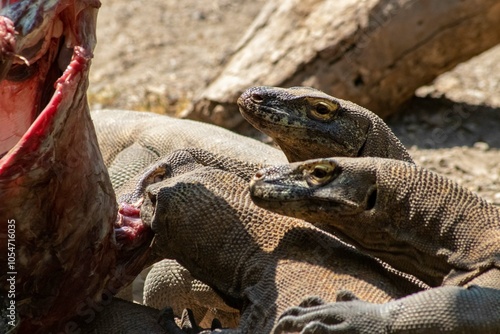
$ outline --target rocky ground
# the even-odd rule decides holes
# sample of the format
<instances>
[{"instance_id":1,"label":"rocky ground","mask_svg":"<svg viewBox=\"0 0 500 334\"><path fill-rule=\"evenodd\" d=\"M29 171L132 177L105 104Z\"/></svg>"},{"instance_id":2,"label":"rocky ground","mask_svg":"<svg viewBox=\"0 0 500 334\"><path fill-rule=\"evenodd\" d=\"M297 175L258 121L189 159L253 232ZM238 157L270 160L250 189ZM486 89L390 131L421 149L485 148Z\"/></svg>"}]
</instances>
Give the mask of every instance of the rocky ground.
<instances>
[{"instance_id":1,"label":"rocky ground","mask_svg":"<svg viewBox=\"0 0 500 334\"><path fill-rule=\"evenodd\" d=\"M263 0L246 1L240 0L179 1L169 0L105 0L99 14L98 27L98 44L91 74L90 99L93 108L113 107L152 111L180 115L196 96L219 71L263 4ZM408 148L418 163L452 178L500 206L500 45L442 75L431 84L418 90L415 96L402 111L387 120L390 126Z\"/></svg>"}]
</instances>

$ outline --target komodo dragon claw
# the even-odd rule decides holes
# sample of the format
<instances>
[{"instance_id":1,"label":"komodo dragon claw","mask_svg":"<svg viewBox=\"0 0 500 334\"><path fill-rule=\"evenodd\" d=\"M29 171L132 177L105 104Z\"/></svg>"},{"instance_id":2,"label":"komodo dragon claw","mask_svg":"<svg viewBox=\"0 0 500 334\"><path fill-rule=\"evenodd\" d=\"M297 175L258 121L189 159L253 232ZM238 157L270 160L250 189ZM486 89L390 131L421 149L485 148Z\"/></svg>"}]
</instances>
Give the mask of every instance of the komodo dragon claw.
<instances>
[{"instance_id":1,"label":"komodo dragon claw","mask_svg":"<svg viewBox=\"0 0 500 334\"><path fill-rule=\"evenodd\" d=\"M362 309L365 305L375 305L370 303L362 302L347 308L345 307L349 303L337 303L339 302L348 302L359 301L356 295L352 292L348 290L338 290L336 303L327 303L319 297L315 296L305 298L298 306L290 308L281 315L277 326L274 333L287 333L290 331L300 331L300 333L343 333L346 329L348 333L353 330L351 325L352 319L356 319ZM353 327L358 328L357 322Z\"/></svg>"},{"instance_id":2,"label":"komodo dragon claw","mask_svg":"<svg viewBox=\"0 0 500 334\"><path fill-rule=\"evenodd\" d=\"M312 296L304 299L302 301L299 305L299 307L311 307L323 305L326 303L323 299L317 296ZM346 290L339 290L336 294L336 302L345 301L359 300L359 299L352 291Z\"/></svg>"},{"instance_id":3,"label":"komodo dragon claw","mask_svg":"<svg viewBox=\"0 0 500 334\"><path fill-rule=\"evenodd\" d=\"M188 309L184 309L181 316L181 327L185 333L191 334L195 334L200 333L202 329L198 326L194 317L192 310Z\"/></svg>"},{"instance_id":4,"label":"komodo dragon claw","mask_svg":"<svg viewBox=\"0 0 500 334\"><path fill-rule=\"evenodd\" d=\"M212 324L210 330L205 330L198 326L193 313L191 309L184 309L182 313L179 326L175 320L175 316L172 308L167 307L160 311L158 322L168 333L177 334L192 334L211 333L211 332L222 328L220 321L217 319L213 319Z\"/></svg>"},{"instance_id":5,"label":"komodo dragon claw","mask_svg":"<svg viewBox=\"0 0 500 334\"><path fill-rule=\"evenodd\" d=\"M309 334L354 333L386 333L385 329L387 322L384 313L380 312L380 305L361 301L354 297L354 300L344 302L326 303L314 306L300 306L291 308L285 311L281 316L276 327L272 333L276 334L292 333ZM312 300L307 298L300 304L302 305ZM352 292L349 296L353 296Z\"/></svg>"},{"instance_id":6,"label":"komodo dragon claw","mask_svg":"<svg viewBox=\"0 0 500 334\"><path fill-rule=\"evenodd\" d=\"M319 297L317 296L311 296L313 297L308 297L303 300L299 305L299 307L311 307L323 305L325 304L325 301Z\"/></svg>"},{"instance_id":7,"label":"komodo dragon claw","mask_svg":"<svg viewBox=\"0 0 500 334\"><path fill-rule=\"evenodd\" d=\"M158 322L168 333L177 334L196 334L204 332L202 328L197 325L193 312L189 309L184 309L181 316L180 323L179 325L175 320L175 316L172 308L167 307L160 311Z\"/></svg>"},{"instance_id":8,"label":"komodo dragon claw","mask_svg":"<svg viewBox=\"0 0 500 334\"><path fill-rule=\"evenodd\" d=\"M158 318L158 323L169 333L183 334L184 333L177 325L175 321L175 317L172 308L168 307L166 307L160 311Z\"/></svg>"},{"instance_id":9,"label":"komodo dragon claw","mask_svg":"<svg viewBox=\"0 0 500 334\"><path fill-rule=\"evenodd\" d=\"M303 334L364 333L424 333L428 334L447 333L471 333L492 334L499 333L500 324L498 314L500 305L499 298L499 290L474 285L467 288L452 286L441 287L418 293L383 304L375 304L360 300L343 301L310 307L294 307L283 312L272 334L297 333ZM472 317L468 316L459 308L466 304L472 309L481 310ZM439 310L440 305L449 305L444 312ZM455 305L448 303L449 299L457 301Z\"/></svg>"}]
</instances>

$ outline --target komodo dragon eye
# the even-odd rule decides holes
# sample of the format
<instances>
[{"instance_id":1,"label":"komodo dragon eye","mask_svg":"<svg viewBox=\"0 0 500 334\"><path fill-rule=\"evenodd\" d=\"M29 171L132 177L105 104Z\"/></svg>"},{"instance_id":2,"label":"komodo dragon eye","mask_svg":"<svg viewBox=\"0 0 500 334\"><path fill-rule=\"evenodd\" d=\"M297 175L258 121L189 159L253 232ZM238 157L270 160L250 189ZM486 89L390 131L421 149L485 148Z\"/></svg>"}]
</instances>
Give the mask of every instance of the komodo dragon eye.
<instances>
[{"instance_id":1,"label":"komodo dragon eye","mask_svg":"<svg viewBox=\"0 0 500 334\"><path fill-rule=\"evenodd\" d=\"M336 114L337 110L339 109L339 105L332 101L310 101L312 106L309 112L309 116L314 119L322 121L328 121L332 119Z\"/></svg>"},{"instance_id":2,"label":"komodo dragon eye","mask_svg":"<svg viewBox=\"0 0 500 334\"><path fill-rule=\"evenodd\" d=\"M144 186L146 186L163 181L164 179L168 177L168 173L167 168L163 167L165 166L160 166L153 171L146 177Z\"/></svg>"},{"instance_id":3,"label":"komodo dragon eye","mask_svg":"<svg viewBox=\"0 0 500 334\"><path fill-rule=\"evenodd\" d=\"M318 186L323 185L327 183L333 179L336 165L331 163L322 163L320 164L316 164L305 170L306 177L306 182L311 186Z\"/></svg>"}]
</instances>

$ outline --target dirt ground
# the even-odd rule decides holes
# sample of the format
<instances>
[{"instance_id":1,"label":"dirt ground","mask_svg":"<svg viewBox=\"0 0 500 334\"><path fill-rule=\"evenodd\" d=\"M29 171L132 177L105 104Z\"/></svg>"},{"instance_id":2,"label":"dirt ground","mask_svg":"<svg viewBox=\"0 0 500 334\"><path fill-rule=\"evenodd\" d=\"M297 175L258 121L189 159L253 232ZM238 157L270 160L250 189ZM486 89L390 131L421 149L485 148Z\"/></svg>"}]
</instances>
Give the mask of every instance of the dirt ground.
<instances>
[{"instance_id":1,"label":"dirt ground","mask_svg":"<svg viewBox=\"0 0 500 334\"><path fill-rule=\"evenodd\" d=\"M260 0L247 1L239 0L180 1L174 0L103 0L98 22L98 42L91 74L90 99L92 108L122 108L160 112L179 115L220 70L264 2ZM434 83L417 90L415 97L398 113L387 120L391 128L409 149L417 163L450 177L500 206L500 45L436 78Z\"/></svg>"}]
</instances>

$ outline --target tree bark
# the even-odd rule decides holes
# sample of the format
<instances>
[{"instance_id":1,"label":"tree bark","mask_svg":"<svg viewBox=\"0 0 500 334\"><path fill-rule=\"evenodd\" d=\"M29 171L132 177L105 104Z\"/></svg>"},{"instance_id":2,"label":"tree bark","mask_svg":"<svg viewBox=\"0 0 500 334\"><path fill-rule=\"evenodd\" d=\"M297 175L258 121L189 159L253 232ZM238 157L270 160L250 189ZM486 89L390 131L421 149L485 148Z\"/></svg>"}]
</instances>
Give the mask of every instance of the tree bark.
<instances>
[{"instance_id":1,"label":"tree bark","mask_svg":"<svg viewBox=\"0 0 500 334\"><path fill-rule=\"evenodd\" d=\"M500 2L496 0L442 0L276 0L268 2L240 42L231 58L221 72L208 86L194 104L187 117L208 121L231 128L236 127L242 120L235 102L239 95L247 88L258 85L287 86L305 85L314 87L334 96L349 100L368 108L383 117L395 111L412 96L417 88L432 81L435 77L462 62L490 48L500 42Z\"/></svg>"}]
</instances>

